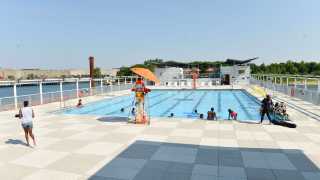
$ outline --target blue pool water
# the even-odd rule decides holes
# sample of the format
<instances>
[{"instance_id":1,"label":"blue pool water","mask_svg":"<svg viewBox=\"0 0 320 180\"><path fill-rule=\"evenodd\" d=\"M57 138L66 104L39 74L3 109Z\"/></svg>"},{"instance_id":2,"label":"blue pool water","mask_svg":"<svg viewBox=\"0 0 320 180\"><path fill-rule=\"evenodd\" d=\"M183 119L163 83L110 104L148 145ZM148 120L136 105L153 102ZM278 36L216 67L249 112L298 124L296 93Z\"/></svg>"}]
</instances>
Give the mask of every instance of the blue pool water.
<instances>
[{"instance_id":1,"label":"blue pool water","mask_svg":"<svg viewBox=\"0 0 320 180\"><path fill-rule=\"evenodd\" d=\"M167 117L173 112L175 117L184 117L195 118L194 114L192 114L196 108L199 113L203 113L206 118L207 111L212 107L214 107L218 117L218 119L228 119L228 109L230 108L238 113L238 120L259 120L259 108L260 106L256 99L243 90L154 90L148 94L146 103L147 111L153 117ZM128 117L134 104L134 93L130 95L117 97L87 104L81 108L75 108L67 110L63 113L68 114L86 114L119 117ZM125 108L124 112L119 111L121 108Z\"/></svg>"}]
</instances>

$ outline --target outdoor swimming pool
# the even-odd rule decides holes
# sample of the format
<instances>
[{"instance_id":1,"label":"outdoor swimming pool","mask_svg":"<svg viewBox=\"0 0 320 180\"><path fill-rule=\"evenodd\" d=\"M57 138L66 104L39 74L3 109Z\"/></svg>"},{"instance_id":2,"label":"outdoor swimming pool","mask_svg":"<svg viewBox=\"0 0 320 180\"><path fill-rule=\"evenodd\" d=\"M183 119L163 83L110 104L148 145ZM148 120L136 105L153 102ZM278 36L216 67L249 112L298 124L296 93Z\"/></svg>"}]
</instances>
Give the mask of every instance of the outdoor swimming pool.
<instances>
[{"instance_id":1,"label":"outdoor swimming pool","mask_svg":"<svg viewBox=\"0 0 320 180\"><path fill-rule=\"evenodd\" d=\"M259 108L260 106L256 99L243 90L153 90L147 97L146 108L152 117L167 117L173 112L175 117L188 117L194 119L197 117L192 113L196 108L199 113L203 113L206 118L207 111L212 107L214 107L218 117L218 119L228 119L228 109L230 108L238 113L238 120L250 120L259 121ZM87 104L81 108L75 108L67 110L63 113L68 114L77 114L96 115L118 117L127 117L129 116L134 103L134 93L130 95L117 97ZM119 111L124 107L124 112Z\"/></svg>"}]
</instances>

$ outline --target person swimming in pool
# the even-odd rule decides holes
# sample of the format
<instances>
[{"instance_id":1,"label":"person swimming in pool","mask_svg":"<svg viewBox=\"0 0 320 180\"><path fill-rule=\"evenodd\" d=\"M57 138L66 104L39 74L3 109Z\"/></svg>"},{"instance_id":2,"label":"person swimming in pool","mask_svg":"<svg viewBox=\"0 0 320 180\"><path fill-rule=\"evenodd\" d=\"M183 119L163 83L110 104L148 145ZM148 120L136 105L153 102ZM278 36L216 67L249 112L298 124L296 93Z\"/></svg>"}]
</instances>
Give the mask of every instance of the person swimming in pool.
<instances>
[{"instance_id":1,"label":"person swimming in pool","mask_svg":"<svg viewBox=\"0 0 320 180\"><path fill-rule=\"evenodd\" d=\"M230 109L228 109L228 114L229 112L228 119L229 121L231 117L232 120L237 120L237 112L234 111Z\"/></svg>"},{"instance_id":2,"label":"person swimming in pool","mask_svg":"<svg viewBox=\"0 0 320 180\"><path fill-rule=\"evenodd\" d=\"M79 108L83 107L82 100L83 99L79 99L77 104L76 107Z\"/></svg>"},{"instance_id":3,"label":"person swimming in pool","mask_svg":"<svg viewBox=\"0 0 320 180\"><path fill-rule=\"evenodd\" d=\"M121 108L120 111L123 112L124 112L124 108Z\"/></svg>"},{"instance_id":4,"label":"person swimming in pool","mask_svg":"<svg viewBox=\"0 0 320 180\"><path fill-rule=\"evenodd\" d=\"M170 118L174 117L174 113L172 113L167 117L171 117Z\"/></svg>"},{"instance_id":5,"label":"person swimming in pool","mask_svg":"<svg viewBox=\"0 0 320 180\"><path fill-rule=\"evenodd\" d=\"M213 107L210 109L211 110L207 112L207 120L217 120L217 117Z\"/></svg>"}]
</instances>

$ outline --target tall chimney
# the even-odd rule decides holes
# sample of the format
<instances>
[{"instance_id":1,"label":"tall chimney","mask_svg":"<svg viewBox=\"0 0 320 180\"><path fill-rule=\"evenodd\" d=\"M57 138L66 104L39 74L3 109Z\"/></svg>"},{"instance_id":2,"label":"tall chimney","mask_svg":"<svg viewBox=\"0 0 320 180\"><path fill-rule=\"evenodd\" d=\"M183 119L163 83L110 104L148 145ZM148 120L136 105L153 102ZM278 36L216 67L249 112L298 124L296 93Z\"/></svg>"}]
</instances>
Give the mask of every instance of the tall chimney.
<instances>
[{"instance_id":1,"label":"tall chimney","mask_svg":"<svg viewBox=\"0 0 320 180\"><path fill-rule=\"evenodd\" d=\"M94 58L95 57L91 56L89 58L89 65L90 75L89 75L92 80L91 82L91 86L94 87L94 81L93 80L94 76L93 78L94 64Z\"/></svg>"}]
</instances>

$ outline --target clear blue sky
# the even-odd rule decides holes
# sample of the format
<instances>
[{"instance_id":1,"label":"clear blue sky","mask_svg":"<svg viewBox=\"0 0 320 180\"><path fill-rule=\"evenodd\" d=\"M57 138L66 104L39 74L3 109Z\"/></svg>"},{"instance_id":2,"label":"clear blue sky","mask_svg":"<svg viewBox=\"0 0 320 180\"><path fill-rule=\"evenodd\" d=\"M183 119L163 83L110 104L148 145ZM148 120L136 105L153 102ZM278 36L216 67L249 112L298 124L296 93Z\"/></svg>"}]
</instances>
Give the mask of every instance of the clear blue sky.
<instances>
[{"instance_id":1,"label":"clear blue sky","mask_svg":"<svg viewBox=\"0 0 320 180\"><path fill-rule=\"evenodd\" d=\"M91 55L96 57L97 66L108 68L138 63L150 58L161 58L167 60L179 60L183 61L198 60L224 60L228 58L236 58L243 59L257 56L261 57L258 63L264 62L268 63L283 60L304 60L320 61L320 0L160 0L156 1L150 0L77 0L73 1L63 0L1 0L0 5L0 52L1 56L0 67L28 68L32 67L47 68L76 68L87 67L87 58Z\"/></svg>"}]
</instances>

